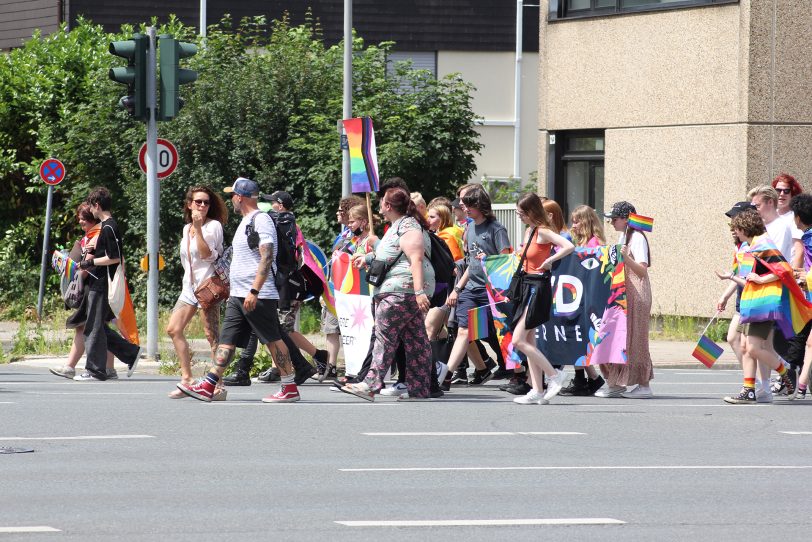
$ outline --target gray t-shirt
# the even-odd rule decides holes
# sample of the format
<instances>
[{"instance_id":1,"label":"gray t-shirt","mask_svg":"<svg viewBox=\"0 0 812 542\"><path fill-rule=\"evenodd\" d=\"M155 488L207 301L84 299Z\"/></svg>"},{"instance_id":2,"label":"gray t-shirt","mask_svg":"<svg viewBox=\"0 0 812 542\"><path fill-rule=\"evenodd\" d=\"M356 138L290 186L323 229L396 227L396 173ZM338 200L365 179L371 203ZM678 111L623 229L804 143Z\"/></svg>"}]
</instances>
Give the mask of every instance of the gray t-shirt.
<instances>
[{"instance_id":1,"label":"gray t-shirt","mask_svg":"<svg viewBox=\"0 0 812 542\"><path fill-rule=\"evenodd\" d=\"M486 277L481 262L477 257L479 254L490 255L500 254L503 250L511 248L511 243L506 228L497 220L483 222L477 226L474 222L470 222L465 233L466 260L468 264L468 280L464 289L484 288L486 284Z\"/></svg>"},{"instance_id":2,"label":"gray t-shirt","mask_svg":"<svg viewBox=\"0 0 812 542\"><path fill-rule=\"evenodd\" d=\"M427 233L414 218L406 216L399 219L392 223L390 227L375 249L375 259L382 260L392 265L387 274L377 293L414 293L414 281L411 271L411 265L406 255L402 253L400 246L400 237L410 231L415 230L421 231L423 235L424 252L423 265L423 289L430 298L433 294L435 286L434 271L430 261L430 241Z\"/></svg>"}]
</instances>

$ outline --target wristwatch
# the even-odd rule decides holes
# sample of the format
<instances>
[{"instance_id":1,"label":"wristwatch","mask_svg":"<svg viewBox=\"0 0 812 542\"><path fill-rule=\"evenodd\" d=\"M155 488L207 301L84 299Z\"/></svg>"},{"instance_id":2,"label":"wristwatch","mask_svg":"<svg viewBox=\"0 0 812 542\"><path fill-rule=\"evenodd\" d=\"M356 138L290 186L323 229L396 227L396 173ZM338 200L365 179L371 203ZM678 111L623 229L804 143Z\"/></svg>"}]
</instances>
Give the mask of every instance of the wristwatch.
<instances>
[{"instance_id":1,"label":"wristwatch","mask_svg":"<svg viewBox=\"0 0 812 542\"><path fill-rule=\"evenodd\" d=\"M253 288L251 288L250 291L250 293L258 297L259 291Z\"/></svg>"},{"instance_id":2,"label":"wristwatch","mask_svg":"<svg viewBox=\"0 0 812 542\"><path fill-rule=\"evenodd\" d=\"M453 292L459 293L457 294L461 293L462 290L463 289L458 286L455 286L453 290L455 291Z\"/></svg>"}]
</instances>

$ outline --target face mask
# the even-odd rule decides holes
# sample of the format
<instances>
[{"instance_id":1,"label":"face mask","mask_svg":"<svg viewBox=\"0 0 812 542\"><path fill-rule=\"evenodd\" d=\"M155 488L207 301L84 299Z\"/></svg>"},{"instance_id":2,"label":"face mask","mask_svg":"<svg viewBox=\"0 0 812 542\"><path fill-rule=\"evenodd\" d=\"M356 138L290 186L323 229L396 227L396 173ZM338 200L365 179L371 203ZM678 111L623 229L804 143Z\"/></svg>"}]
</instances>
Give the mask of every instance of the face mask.
<instances>
[{"instance_id":1,"label":"face mask","mask_svg":"<svg viewBox=\"0 0 812 542\"><path fill-rule=\"evenodd\" d=\"M353 235L358 236L359 236L363 233L363 229L362 228L358 228L352 231Z\"/></svg>"}]
</instances>

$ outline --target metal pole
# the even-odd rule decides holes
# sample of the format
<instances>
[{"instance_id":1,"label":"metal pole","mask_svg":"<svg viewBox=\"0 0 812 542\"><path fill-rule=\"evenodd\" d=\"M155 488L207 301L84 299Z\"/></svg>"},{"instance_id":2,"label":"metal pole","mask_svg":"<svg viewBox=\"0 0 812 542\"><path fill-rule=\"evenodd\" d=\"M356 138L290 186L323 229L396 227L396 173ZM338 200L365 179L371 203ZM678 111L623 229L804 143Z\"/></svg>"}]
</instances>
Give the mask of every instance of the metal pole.
<instances>
[{"instance_id":1,"label":"metal pole","mask_svg":"<svg viewBox=\"0 0 812 542\"><path fill-rule=\"evenodd\" d=\"M53 186L49 184L48 188L44 232L42 252L41 269L37 308L38 319L41 324L42 318L42 311L45 288L47 258L49 243L53 194Z\"/></svg>"},{"instance_id":2,"label":"metal pole","mask_svg":"<svg viewBox=\"0 0 812 542\"><path fill-rule=\"evenodd\" d=\"M159 239L159 188L157 174L157 138L156 103L156 27L149 27L148 34L150 42L149 46L147 68L147 104L148 110L146 163L147 175L147 241L148 263L147 302L147 356L153 359L159 359L158 344L158 288L159 276L158 261Z\"/></svg>"},{"instance_id":3,"label":"metal pole","mask_svg":"<svg viewBox=\"0 0 812 542\"><path fill-rule=\"evenodd\" d=\"M200 0L199 26L199 35L205 38L207 30L206 20L207 14L207 4L206 0Z\"/></svg>"},{"instance_id":4,"label":"metal pole","mask_svg":"<svg viewBox=\"0 0 812 542\"><path fill-rule=\"evenodd\" d=\"M516 27L515 93L514 96L514 141L513 174L514 178L521 178L520 164L521 152L521 81L522 59L522 45L523 7L523 0L517 0Z\"/></svg>"},{"instance_id":5,"label":"metal pole","mask_svg":"<svg viewBox=\"0 0 812 542\"><path fill-rule=\"evenodd\" d=\"M343 82L343 118L348 119L352 117L352 54L353 50L352 35L352 0L344 0L344 59ZM349 152L349 148L342 150L342 197L348 197L351 193L350 161Z\"/></svg>"}]
</instances>

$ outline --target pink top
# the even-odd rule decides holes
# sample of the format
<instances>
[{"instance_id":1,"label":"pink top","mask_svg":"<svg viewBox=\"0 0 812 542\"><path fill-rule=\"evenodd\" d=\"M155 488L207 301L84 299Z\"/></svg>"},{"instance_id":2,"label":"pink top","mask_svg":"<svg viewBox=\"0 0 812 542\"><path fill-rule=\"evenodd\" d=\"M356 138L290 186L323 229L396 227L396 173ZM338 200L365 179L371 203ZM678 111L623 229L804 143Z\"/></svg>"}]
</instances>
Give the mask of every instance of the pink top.
<instances>
[{"instance_id":1,"label":"pink top","mask_svg":"<svg viewBox=\"0 0 812 542\"><path fill-rule=\"evenodd\" d=\"M596 236L592 236L586 244L585 247L590 248L592 248L600 246L604 244Z\"/></svg>"}]
</instances>

